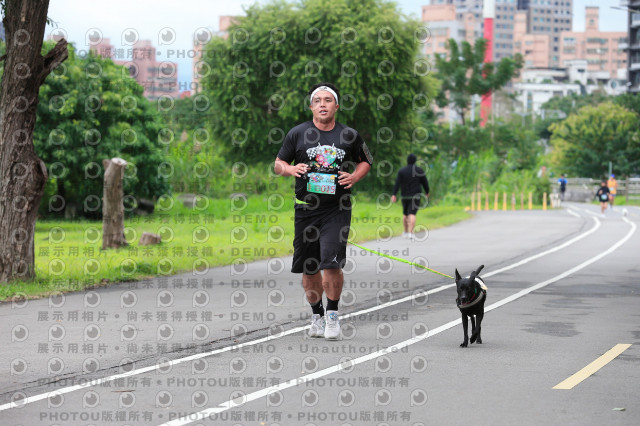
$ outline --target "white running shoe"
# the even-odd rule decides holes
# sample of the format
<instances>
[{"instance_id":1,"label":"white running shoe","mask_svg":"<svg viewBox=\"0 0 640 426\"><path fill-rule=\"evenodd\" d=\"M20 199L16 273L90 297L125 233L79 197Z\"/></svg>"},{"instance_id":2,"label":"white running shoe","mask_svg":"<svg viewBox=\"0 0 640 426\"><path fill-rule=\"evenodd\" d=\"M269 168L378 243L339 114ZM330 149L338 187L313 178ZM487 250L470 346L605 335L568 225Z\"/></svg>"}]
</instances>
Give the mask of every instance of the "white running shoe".
<instances>
[{"instance_id":1,"label":"white running shoe","mask_svg":"<svg viewBox=\"0 0 640 426\"><path fill-rule=\"evenodd\" d=\"M324 335L325 339L330 340L339 340L341 336L341 332L338 315L338 311L326 311L326 324L324 330Z\"/></svg>"},{"instance_id":2,"label":"white running shoe","mask_svg":"<svg viewBox=\"0 0 640 426\"><path fill-rule=\"evenodd\" d=\"M317 314L313 314L311 320L311 326L308 332L308 337L324 337L325 331L325 318Z\"/></svg>"}]
</instances>

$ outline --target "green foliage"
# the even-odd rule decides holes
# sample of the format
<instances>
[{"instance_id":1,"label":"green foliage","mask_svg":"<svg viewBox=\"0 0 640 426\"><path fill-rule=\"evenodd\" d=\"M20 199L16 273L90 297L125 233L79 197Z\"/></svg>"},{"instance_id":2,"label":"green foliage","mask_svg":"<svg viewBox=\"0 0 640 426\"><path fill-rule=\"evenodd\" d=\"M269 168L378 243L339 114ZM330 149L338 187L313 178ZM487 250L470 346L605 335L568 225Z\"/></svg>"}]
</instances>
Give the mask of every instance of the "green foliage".
<instances>
[{"instance_id":1,"label":"green foliage","mask_svg":"<svg viewBox=\"0 0 640 426\"><path fill-rule=\"evenodd\" d=\"M168 162L172 167L172 172L169 179L172 189L177 192L185 192L211 196L217 196L228 195L229 191L224 191L228 186L230 175L228 166L219 153L219 147L209 141L204 143L198 142L202 129L197 129L185 135L185 139L180 138L168 146Z\"/></svg>"},{"instance_id":2,"label":"green foliage","mask_svg":"<svg viewBox=\"0 0 640 426\"><path fill-rule=\"evenodd\" d=\"M460 158L456 164L454 173L452 173L452 179L449 189L452 193L469 191L470 188L474 188L479 185L482 189L491 185L497 178L502 170L502 162L499 156L492 150L486 150L475 155L472 155Z\"/></svg>"},{"instance_id":3,"label":"green foliage","mask_svg":"<svg viewBox=\"0 0 640 426\"><path fill-rule=\"evenodd\" d=\"M435 145L437 156L431 157L429 171L427 175L432 193L431 201L435 203L443 202L447 204L466 204L469 193L479 186L483 191L494 192L532 191L541 197L542 192L549 190L545 180L537 178L537 171L544 147L538 142L535 132L517 122L511 123L502 123L488 124L485 128L459 125L450 129L448 125L433 125L431 143Z\"/></svg>"},{"instance_id":4,"label":"green foliage","mask_svg":"<svg viewBox=\"0 0 640 426\"><path fill-rule=\"evenodd\" d=\"M595 92L588 95L580 95L573 93L566 96L555 96L542 105L541 109L545 110L545 118L535 121L535 129L540 138L547 139L551 138L551 132L549 128L551 124L559 122L568 116L578 111L583 107L589 105L594 106L612 99L611 97L600 92ZM564 118L559 117L556 111L560 111L565 114Z\"/></svg>"},{"instance_id":5,"label":"green foliage","mask_svg":"<svg viewBox=\"0 0 640 426\"><path fill-rule=\"evenodd\" d=\"M341 92L340 109L336 119L358 130L368 144L378 165L385 159L396 166L402 163L409 149L419 122L416 114L426 108L436 93L437 83L429 74L426 62L419 57L420 39L420 23L406 18L399 13L395 4L384 0L302 0L297 3L274 2L250 7L230 30L228 39L213 39L208 48L206 58L211 71L205 81L213 112L213 135L225 144L225 155L233 161L273 161L288 130L298 124L311 119L307 92L311 85L324 81L334 82ZM388 184L394 176L378 179Z\"/></svg>"},{"instance_id":6,"label":"green foliage","mask_svg":"<svg viewBox=\"0 0 640 426\"><path fill-rule=\"evenodd\" d=\"M536 140L536 136L534 132L519 125L501 122L494 124L488 123L484 128L467 126L455 126L451 129L446 125L440 125L433 128L433 137L431 142L437 146L437 152L452 160L488 150L494 151L497 156L502 159L502 163L508 168L513 170L532 169L536 166L538 158L542 153L543 148Z\"/></svg>"},{"instance_id":7,"label":"green foliage","mask_svg":"<svg viewBox=\"0 0 640 426\"><path fill-rule=\"evenodd\" d=\"M517 169L506 167L505 161L490 148L477 154L459 158L456 162L451 164L447 159L440 157L435 160L432 170L439 171L440 178L437 182L438 188L434 201L446 204L465 205L469 202L468 196L470 192L478 190L491 194L496 193L533 193L535 202L541 202L543 192L550 192L549 180L542 177L538 177L535 169Z\"/></svg>"},{"instance_id":8,"label":"green foliage","mask_svg":"<svg viewBox=\"0 0 640 426\"><path fill-rule=\"evenodd\" d=\"M68 59L48 76L41 88L34 134L34 145L37 153L48 167L49 177L47 191L64 197L65 203L88 217L97 217L101 215L100 200L103 194L103 160L118 157L125 159L128 163L125 173L124 194L137 198L158 196L169 191L167 180L159 174L159 168L164 159L162 151L163 142L170 136L170 130L163 127L158 114L153 105L142 96L143 89L129 74L126 68L114 64L111 60L91 55L86 58L77 57L74 47L70 46ZM47 213L50 197L43 197L40 213ZM44 51L51 49L54 44L49 42L42 47Z\"/></svg>"},{"instance_id":9,"label":"green foliage","mask_svg":"<svg viewBox=\"0 0 640 426\"><path fill-rule=\"evenodd\" d=\"M482 95L499 90L511 80L523 66L523 58L518 54L513 58L506 57L501 59L497 66L492 62L484 63L487 40L483 38L478 38L473 46L464 40L459 46L453 38L446 43L449 51L448 57L436 55L437 78L442 82L441 91L437 99L438 106L443 107L450 105L456 110L461 117L464 125L466 114L470 106L471 98L475 95Z\"/></svg>"},{"instance_id":10,"label":"green foliage","mask_svg":"<svg viewBox=\"0 0 640 426\"><path fill-rule=\"evenodd\" d=\"M614 103L623 107L630 111L634 112L640 116L640 97L634 94L630 93L626 93L612 98Z\"/></svg>"},{"instance_id":11,"label":"green foliage","mask_svg":"<svg viewBox=\"0 0 640 426\"><path fill-rule=\"evenodd\" d=\"M244 162L230 162L224 155L222 144L214 140L206 124L209 113L196 108L198 97L180 99L171 107L161 106L163 122L167 124L175 136L166 148L167 162L170 166L171 172L168 177L172 189L177 192L191 193L214 198L228 198L232 193L260 194L266 191L273 192L281 192L278 187L285 186L289 190L293 181L279 179L274 181L272 176L273 162L252 163L249 168Z\"/></svg>"},{"instance_id":12,"label":"green foliage","mask_svg":"<svg viewBox=\"0 0 640 426\"><path fill-rule=\"evenodd\" d=\"M155 102L163 123L172 129L176 137L181 137L183 132L187 132L206 128L212 113L206 104L206 100L196 97L186 97L173 100L164 97ZM205 142L209 142L209 131L205 135L207 138Z\"/></svg>"},{"instance_id":13,"label":"green foliage","mask_svg":"<svg viewBox=\"0 0 640 426\"><path fill-rule=\"evenodd\" d=\"M640 172L640 131L638 115L612 102L606 102L595 106L585 106L562 122L555 123L550 126L551 136L551 143L554 149L552 157L553 162L563 172L573 175L600 178L606 175L610 160L615 166L616 172L621 175L632 174Z\"/></svg>"},{"instance_id":14,"label":"green foliage","mask_svg":"<svg viewBox=\"0 0 640 426\"><path fill-rule=\"evenodd\" d=\"M157 105L162 121L171 131L172 136L166 145L167 163L170 164L169 183L174 191L179 192L193 193L215 197L229 194L227 187L231 179L228 168L220 153L221 147L212 140L207 124L210 114L208 108L200 109L198 103L198 97L186 97L173 101L158 99Z\"/></svg>"}]
</instances>

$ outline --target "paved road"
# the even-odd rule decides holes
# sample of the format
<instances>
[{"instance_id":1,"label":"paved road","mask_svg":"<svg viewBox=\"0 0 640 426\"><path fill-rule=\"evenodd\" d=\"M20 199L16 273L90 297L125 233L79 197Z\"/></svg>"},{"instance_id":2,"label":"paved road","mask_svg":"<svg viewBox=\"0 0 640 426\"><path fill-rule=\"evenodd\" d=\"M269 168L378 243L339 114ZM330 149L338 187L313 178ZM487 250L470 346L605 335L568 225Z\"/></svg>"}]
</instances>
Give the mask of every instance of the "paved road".
<instances>
[{"instance_id":1,"label":"paved road","mask_svg":"<svg viewBox=\"0 0 640 426\"><path fill-rule=\"evenodd\" d=\"M482 344L461 349L462 333L451 280L402 264L388 261L351 247L341 308L344 339L338 343L304 337L309 314L297 276L289 273L290 259L281 259L210 270L201 275L185 275L10 305L0 305L0 332L11 339L0 350L4 373L0 378L0 425L173 424L302 425L539 424L638 424L640 420L640 310L640 233L635 230L640 218L639 208L629 208L625 217L620 207L601 216L596 206L568 203L562 211L478 212L471 220L426 234L410 243L400 238L370 243L366 246L420 262L450 275L456 267L464 274L484 263L483 276L489 288ZM619 344L632 344L568 390L552 389Z\"/></svg>"}]
</instances>

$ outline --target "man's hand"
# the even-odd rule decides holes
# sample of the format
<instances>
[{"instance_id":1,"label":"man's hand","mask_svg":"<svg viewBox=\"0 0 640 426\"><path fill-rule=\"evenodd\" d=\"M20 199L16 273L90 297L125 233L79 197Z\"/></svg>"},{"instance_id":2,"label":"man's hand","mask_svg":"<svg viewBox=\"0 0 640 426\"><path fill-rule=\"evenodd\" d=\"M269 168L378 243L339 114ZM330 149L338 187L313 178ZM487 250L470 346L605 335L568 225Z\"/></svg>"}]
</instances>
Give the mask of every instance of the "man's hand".
<instances>
[{"instance_id":1,"label":"man's hand","mask_svg":"<svg viewBox=\"0 0 640 426\"><path fill-rule=\"evenodd\" d=\"M275 173L281 176L289 176L302 177L310 168L306 163L300 163L293 166L278 158L275 159L274 169Z\"/></svg>"},{"instance_id":2,"label":"man's hand","mask_svg":"<svg viewBox=\"0 0 640 426\"><path fill-rule=\"evenodd\" d=\"M289 172L291 176L300 177L302 177L310 168L307 164L301 163L300 163L293 166L289 166Z\"/></svg>"},{"instance_id":3,"label":"man's hand","mask_svg":"<svg viewBox=\"0 0 640 426\"><path fill-rule=\"evenodd\" d=\"M391 198L392 203L393 203L397 202L397 198L396 195L392 195Z\"/></svg>"},{"instance_id":4,"label":"man's hand","mask_svg":"<svg viewBox=\"0 0 640 426\"><path fill-rule=\"evenodd\" d=\"M355 169L353 173L343 172L345 171L339 171L338 183L346 189L350 189L354 184L366 176L369 171L372 167L366 162L361 162L357 164Z\"/></svg>"},{"instance_id":5,"label":"man's hand","mask_svg":"<svg viewBox=\"0 0 640 426\"><path fill-rule=\"evenodd\" d=\"M347 172L341 171L337 172L339 173L338 183L343 186L347 189L351 188L357 181L357 180L353 174Z\"/></svg>"}]
</instances>

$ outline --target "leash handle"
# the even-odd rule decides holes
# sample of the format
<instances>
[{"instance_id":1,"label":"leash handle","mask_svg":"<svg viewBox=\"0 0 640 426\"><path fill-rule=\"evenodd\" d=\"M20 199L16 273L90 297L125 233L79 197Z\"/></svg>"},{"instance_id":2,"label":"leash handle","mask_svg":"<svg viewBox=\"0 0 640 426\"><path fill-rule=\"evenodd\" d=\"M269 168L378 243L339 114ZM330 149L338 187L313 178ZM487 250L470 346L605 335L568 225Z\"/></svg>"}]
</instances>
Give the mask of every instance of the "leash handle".
<instances>
[{"instance_id":1,"label":"leash handle","mask_svg":"<svg viewBox=\"0 0 640 426\"><path fill-rule=\"evenodd\" d=\"M448 275L427 267L411 261L401 258L385 254L379 252L362 246L352 242L348 242L351 244L359 248L379 256L384 257L404 263L418 267L429 271L447 278L454 279L452 276Z\"/></svg>"}]
</instances>

